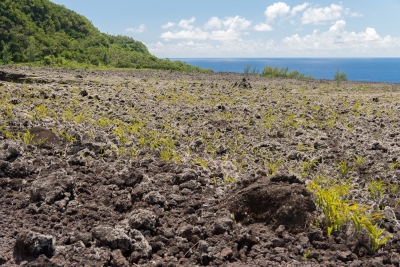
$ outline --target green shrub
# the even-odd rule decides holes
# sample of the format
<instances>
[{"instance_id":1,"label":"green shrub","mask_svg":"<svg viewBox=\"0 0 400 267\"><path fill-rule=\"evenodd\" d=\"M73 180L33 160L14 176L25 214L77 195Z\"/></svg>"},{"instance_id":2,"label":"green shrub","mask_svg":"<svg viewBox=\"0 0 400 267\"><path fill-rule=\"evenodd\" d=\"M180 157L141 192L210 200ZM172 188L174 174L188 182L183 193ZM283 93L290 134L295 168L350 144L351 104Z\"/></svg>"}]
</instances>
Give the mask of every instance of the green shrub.
<instances>
[{"instance_id":1,"label":"green shrub","mask_svg":"<svg viewBox=\"0 0 400 267\"><path fill-rule=\"evenodd\" d=\"M334 79L337 83L337 86L340 86L341 81L347 81L347 74L345 72L341 72L338 68L335 74Z\"/></svg>"},{"instance_id":2,"label":"green shrub","mask_svg":"<svg viewBox=\"0 0 400 267\"><path fill-rule=\"evenodd\" d=\"M295 70L291 72L288 72L288 67L284 68L279 68L277 67L273 68L269 66L266 66L263 70L261 74L261 76L264 76L270 78L285 78L304 79L313 79L313 77L311 76L305 76L305 74L301 74L297 71Z\"/></svg>"}]
</instances>

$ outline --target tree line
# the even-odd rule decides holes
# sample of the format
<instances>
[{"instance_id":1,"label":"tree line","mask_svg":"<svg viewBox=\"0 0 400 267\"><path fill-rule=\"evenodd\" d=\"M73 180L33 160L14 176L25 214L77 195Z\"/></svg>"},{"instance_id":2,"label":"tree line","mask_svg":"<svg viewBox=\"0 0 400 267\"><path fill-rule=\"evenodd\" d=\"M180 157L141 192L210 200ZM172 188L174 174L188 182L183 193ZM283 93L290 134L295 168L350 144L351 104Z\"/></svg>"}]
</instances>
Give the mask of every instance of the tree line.
<instances>
[{"instance_id":1,"label":"tree line","mask_svg":"<svg viewBox=\"0 0 400 267\"><path fill-rule=\"evenodd\" d=\"M146 46L141 42L125 36L115 36L102 33L85 17L60 5L52 3L48 0L1 0L0 5L0 64L25 63L36 65L65 66L90 66L124 68L136 68L165 69L185 71L207 71L200 68L191 66L183 62L159 59L150 54Z\"/></svg>"}]
</instances>

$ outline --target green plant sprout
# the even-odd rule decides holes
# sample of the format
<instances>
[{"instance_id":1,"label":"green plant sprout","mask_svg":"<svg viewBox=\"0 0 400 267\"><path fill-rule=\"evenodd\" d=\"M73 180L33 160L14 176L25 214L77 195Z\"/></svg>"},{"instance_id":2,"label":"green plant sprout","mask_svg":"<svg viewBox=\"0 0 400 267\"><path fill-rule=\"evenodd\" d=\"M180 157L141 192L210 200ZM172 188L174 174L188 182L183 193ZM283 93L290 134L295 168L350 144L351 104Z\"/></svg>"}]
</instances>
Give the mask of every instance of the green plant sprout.
<instances>
[{"instance_id":1,"label":"green plant sprout","mask_svg":"<svg viewBox=\"0 0 400 267\"><path fill-rule=\"evenodd\" d=\"M34 144L34 143L33 139L38 135L32 135L28 129L23 135L23 140L24 144L28 145L30 144Z\"/></svg>"},{"instance_id":2,"label":"green plant sprout","mask_svg":"<svg viewBox=\"0 0 400 267\"><path fill-rule=\"evenodd\" d=\"M198 163L205 168L209 167L208 166L208 165L207 161L204 160L200 158L195 158L192 162L193 164Z\"/></svg>"},{"instance_id":3,"label":"green plant sprout","mask_svg":"<svg viewBox=\"0 0 400 267\"><path fill-rule=\"evenodd\" d=\"M400 161L395 161L397 162L394 162L389 165L389 169L391 170L395 169L398 165Z\"/></svg>"},{"instance_id":4,"label":"green plant sprout","mask_svg":"<svg viewBox=\"0 0 400 267\"><path fill-rule=\"evenodd\" d=\"M308 258L311 253L311 251L309 248L306 253L303 254L303 258Z\"/></svg>"},{"instance_id":5,"label":"green plant sprout","mask_svg":"<svg viewBox=\"0 0 400 267\"><path fill-rule=\"evenodd\" d=\"M399 186L400 185L396 184L389 183L389 193L394 195L395 194L399 191Z\"/></svg>"},{"instance_id":6,"label":"green plant sprout","mask_svg":"<svg viewBox=\"0 0 400 267\"><path fill-rule=\"evenodd\" d=\"M339 161L341 162L337 163L337 169L340 173L340 176L343 178L345 178L350 170L351 170L347 162L345 161Z\"/></svg>"},{"instance_id":7,"label":"green plant sprout","mask_svg":"<svg viewBox=\"0 0 400 267\"><path fill-rule=\"evenodd\" d=\"M62 130L61 132L60 130L60 134L66 139L66 141L71 143L77 141L77 138L73 136L70 135L66 130Z\"/></svg>"},{"instance_id":8,"label":"green plant sprout","mask_svg":"<svg viewBox=\"0 0 400 267\"><path fill-rule=\"evenodd\" d=\"M378 200L382 198L386 191L386 187L385 183L382 180L380 181L373 180L367 184L367 191L369 196L374 200Z\"/></svg>"},{"instance_id":9,"label":"green plant sprout","mask_svg":"<svg viewBox=\"0 0 400 267\"><path fill-rule=\"evenodd\" d=\"M268 167L267 174L270 175L275 175L273 174L277 173L279 167L282 165L283 161L284 160L280 159L274 162L270 161L266 159L265 158L265 162L267 165L267 169Z\"/></svg>"},{"instance_id":10,"label":"green plant sprout","mask_svg":"<svg viewBox=\"0 0 400 267\"><path fill-rule=\"evenodd\" d=\"M365 163L365 158L364 158L360 156L355 156L353 155L352 157L354 161L354 169L355 169L361 166Z\"/></svg>"},{"instance_id":11,"label":"green plant sprout","mask_svg":"<svg viewBox=\"0 0 400 267\"><path fill-rule=\"evenodd\" d=\"M6 124L0 126L0 131L2 132L6 139L16 139L12 133L5 129L5 127L9 126Z\"/></svg>"},{"instance_id":12,"label":"green plant sprout","mask_svg":"<svg viewBox=\"0 0 400 267\"><path fill-rule=\"evenodd\" d=\"M320 207L322 211L325 216L325 224L327 231L328 237L333 232L338 232L342 230L342 228L350 218L350 211L357 209L357 204L349 205L344 199L348 193L350 188L349 180L344 184L332 186L332 187L328 189L324 189L314 182L311 182L308 188L316 194L316 204Z\"/></svg>"},{"instance_id":13,"label":"green plant sprout","mask_svg":"<svg viewBox=\"0 0 400 267\"><path fill-rule=\"evenodd\" d=\"M363 216L362 223L363 227L366 229L370 237L370 248L372 253L376 252L380 246L384 245L388 240L392 238L393 237L389 235L385 236L382 236L385 231L385 229L379 229L378 225L377 224L373 224L370 220L364 217Z\"/></svg>"}]
</instances>

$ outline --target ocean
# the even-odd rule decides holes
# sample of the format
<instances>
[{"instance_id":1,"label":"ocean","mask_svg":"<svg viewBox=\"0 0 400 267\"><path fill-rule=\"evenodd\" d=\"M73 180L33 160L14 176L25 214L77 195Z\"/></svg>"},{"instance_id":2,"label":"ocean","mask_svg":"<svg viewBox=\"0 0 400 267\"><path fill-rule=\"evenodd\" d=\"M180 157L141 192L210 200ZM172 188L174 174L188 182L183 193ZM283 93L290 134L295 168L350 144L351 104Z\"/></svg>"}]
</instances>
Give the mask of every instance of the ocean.
<instances>
[{"instance_id":1,"label":"ocean","mask_svg":"<svg viewBox=\"0 0 400 267\"><path fill-rule=\"evenodd\" d=\"M216 72L230 72L243 73L245 67L250 63L251 69L256 68L260 74L265 66L284 68L288 67L290 71L296 70L308 76L312 76L316 79L328 79L333 80L335 73L337 69L347 74L347 79L351 81L378 82L400 83L400 58L174 58L173 60L178 60L183 61L190 65L197 66L204 68L209 68Z\"/></svg>"}]
</instances>

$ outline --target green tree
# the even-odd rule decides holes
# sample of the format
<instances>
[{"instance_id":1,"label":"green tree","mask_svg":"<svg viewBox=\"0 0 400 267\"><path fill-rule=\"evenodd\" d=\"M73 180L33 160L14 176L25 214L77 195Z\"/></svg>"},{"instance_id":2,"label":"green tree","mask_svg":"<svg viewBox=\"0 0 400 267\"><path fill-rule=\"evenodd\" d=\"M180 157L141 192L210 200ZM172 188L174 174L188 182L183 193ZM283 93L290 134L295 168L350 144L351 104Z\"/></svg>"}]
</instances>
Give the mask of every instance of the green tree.
<instances>
[{"instance_id":1,"label":"green tree","mask_svg":"<svg viewBox=\"0 0 400 267\"><path fill-rule=\"evenodd\" d=\"M337 83L338 88L339 87L342 80L343 81L347 81L347 74L345 72L341 72L338 68L335 74L334 79Z\"/></svg>"},{"instance_id":2,"label":"green tree","mask_svg":"<svg viewBox=\"0 0 400 267\"><path fill-rule=\"evenodd\" d=\"M36 57L37 51L35 43L35 41L34 37L30 37L28 49L27 47L27 55L29 62L34 62Z\"/></svg>"},{"instance_id":3,"label":"green tree","mask_svg":"<svg viewBox=\"0 0 400 267\"><path fill-rule=\"evenodd\" d=\"M152 55L144 44L127 36L114 36L102 33L92 25L89 20L73 11L69 10L63 6L53 3L49 0L0 0L0 61L6 64L13 62L18 63L33 62L51 65L74 67L92 67L102 65L109 67L164 69L184 71L210 71L191 66L183 62L161 60Z\"/></svg>"},{"instance_id":4,"label":"green tree","mask_svg":"<svg viewBox=\"0 0 400 267\"><path fill-rule=\"evenodd\" d=\"M3 60L4 64L6 64L10 63L11 59L12 59L12 55L10 51L10 47L9 44L4 43L4 41L2 41L2 48L3 46L2 53L2 62Z\"/></svg>"}]
</instances>

